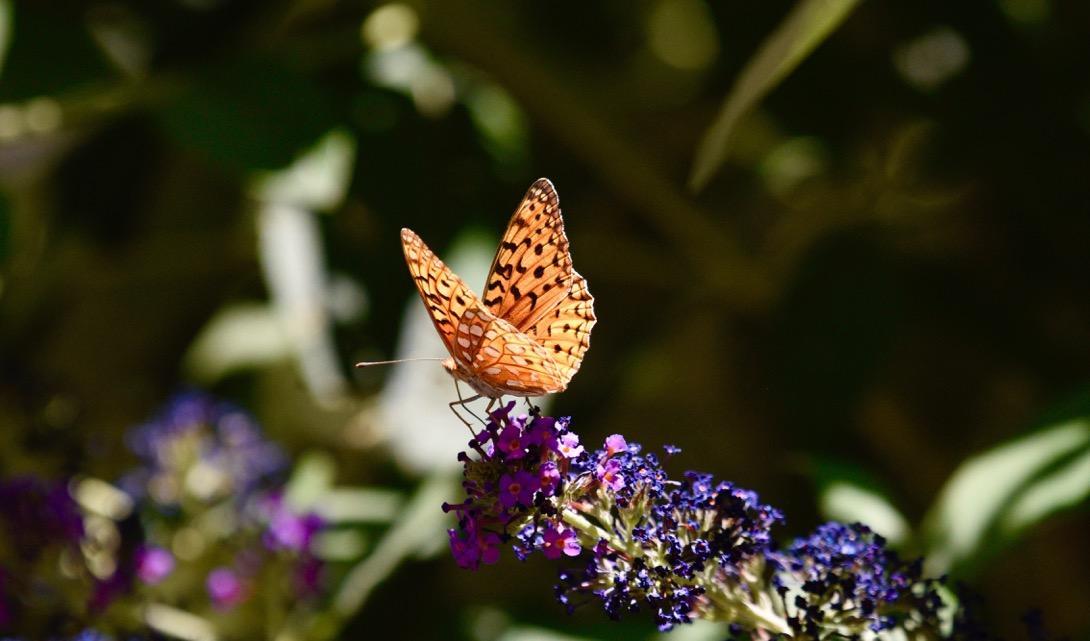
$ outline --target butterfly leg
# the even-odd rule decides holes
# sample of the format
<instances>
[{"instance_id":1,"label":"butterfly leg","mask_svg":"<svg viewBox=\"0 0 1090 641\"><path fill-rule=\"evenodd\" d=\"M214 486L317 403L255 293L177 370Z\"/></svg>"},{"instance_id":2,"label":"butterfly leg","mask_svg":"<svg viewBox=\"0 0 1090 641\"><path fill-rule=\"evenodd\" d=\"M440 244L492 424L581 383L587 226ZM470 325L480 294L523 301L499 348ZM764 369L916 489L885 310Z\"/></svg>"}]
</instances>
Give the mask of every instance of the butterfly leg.
<instances>
[{"instance_id":1,"label":"butterfly leg","mask_svg":"<svg viewBox=\"0 0 1090 641\"><path fill-rule=\"evenodd\" d=\"M473 431L473 427L470 422L465 419L457 410L455 406L461 405L463 402L461 399L448 403L448 406L454 415L465 425L469 428L472 434L476 435ZM465 400L467 402L480 398L478 395Z\"/></svg>"},{"instance_id":2,"label":"butterfly leg","mask_svg":"<svg viewBox=\"0 0 1090 641\"><path fill-rule=\"evenodd\" d=\"M534 416L538 416L540 413L540 407L536 406L531 402L530 397L524 397L530 415Z\"/></svg>"},{"instance_id":3,"label":"butterfly leg","mask_svg":"<svg viewBox=\"0 0 1090 641\"><path fill-rule=\"evenodd\" d=\"M454 382L458 399L448 404L451 409L458 417L461 421L469 427L472 433L472 427L454 407L456 405L460 405L475 419L483 424L487 423L474 413L466 404L483 397L479 393L469 398L463 399L461 395L460 387L456 378Z\"/></svg>"}]
</instances>

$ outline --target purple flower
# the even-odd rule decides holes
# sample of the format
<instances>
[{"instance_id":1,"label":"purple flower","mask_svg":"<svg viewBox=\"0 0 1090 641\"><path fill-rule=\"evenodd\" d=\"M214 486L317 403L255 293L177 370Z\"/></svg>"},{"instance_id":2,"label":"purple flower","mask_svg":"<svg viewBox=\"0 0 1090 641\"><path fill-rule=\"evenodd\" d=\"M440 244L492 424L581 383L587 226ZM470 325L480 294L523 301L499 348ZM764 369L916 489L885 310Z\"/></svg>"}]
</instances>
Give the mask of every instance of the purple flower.
<instances>
[{"instance_id":1,"label":"purple flower","mask_svg":"<svg viewBox=\"0 0 1090 641\"><path fill-rule=\"evenodd\" d=\"M245 585L236 573L228 568L220 567L211 571L206 578L206 588L213 605L219 609L229 609L245 601L248 595Z\"/></svg>"},{"instance_id":2,"label":"purple flower","mask_svg":"<svg viewBox=\"0 0 1090 641\"><path fill-rule=\"evenodd\" d=\"M558 465L553 461L546 461L539 469L539 480L540 488L545 495L552 496L558 487L561 476Z\"/></svg>"},{"instance_id":3,"label":"purple flower","mask_svg":"<svg viewBox=\"0 0 1090 641\"><path fill-rule=\"evenodd\" d=\"M297 513L288 506L281 492L275 492L266 498L266 505L268 524L262 540L269 550L287 550L298 553L308 552L314 535L324 527L325 521L314 512Z\"/></svg>"},{"instance_id":4,"label":"purple flower","mask_svg":"<svg viewBox=\"0 0 1090 641\"><path fill-rule=\"evenodd\" d=\"M468 519L459 530L452 529L448 531L452 553L458 565L462 568L476 570L481 563L492 564L499 560L499 548L501 541L500 536L492 532L482 531L474 520Z\"/></svg>"},{"instance_id":5,"label":"purple flower","mask_svg":"<svg viewBox=\"0 0 1090 641\"><path fill-rule=\"evenodd\" d=\"M539 481L536 476L524 470L520 470L512 474L506 474L500 478L499 485L500 490L499 497L500 504L505 508L510 508L516 505L528 506L532 504L534 494L539 488Z\"/></svg>"},{"instance_id":6,"label":"purple flower","mask_svg":"<svg viewBox=\"0 0 1090 641\"><path fill-rule=\"evenodd\" d=\"M582 552L575 531L561 526L555 526L549 525L543 533L542 551L548 559L557 559L564 555L576 557Z\"/></svg>"},{"instance_id":7,"label":"purple flower","mask_svg":"<svg viewBox=\"0 0 1090 641\"><path fill-rule=\"evenodd\" d=\"M558 445L558 430L556 426L557 420L551 417L535 417L529 426L525 430L527 443L531 445L537 445L545 452L556 452Z\"/></svg>"},{"instance_id":8,"label":"purple flower","mask_svg":"<svg viewBox=\"0 0 1090 641\"><path fill-rule=\"evenodd\" d=\"M171 553L163 548L152 545L145 545L138 549L136 555L136 574L143 583L151 585L159 583L173 572L175 565L175 561Z\"/></svg>"},{"instance_id":9,"label":"purple flower","mask_svg":"<svg viewBox=\"0 0 1090 641\"><path fill-rule=\"evenodd\" d=\"M621 470L622 466L621 462L616 459L610 459L598 465L596 473L598 479L607 487L613 491L617 491L625 487L625 483L624 476Z\"/></svg>"},{"instance_id":10,"label":"purple flower","mask_svg":"<svg viewBox=\"0 0 1090 641\"><path fill-rule=\"evenodd\" d=\"M611 456L626 451L628 447L626 440L621 434L614 434L606 438L605 445L606 455Z\"/></svg>"},{"instance_id":11,"label":"purple flower","mask_svg":"<svg viewBox=\"0 0 1090 641\"><path fill-rule=\"evenodd\" d=\"M517 459L522 457L526 454L521 425L513 422L503 429L499 436L497 443L498 449L509 459Z\"/></svg>"},{"instance_id":12,"label":"purple flower","mask_svg":"<svg viewBox=\"0 0 1090 641\"><path fill-rule=\"evenodd\" d=\"M265 439L254 419L237 407L197 391L176 395L153 420L130 431L127 437L127 445L140 458L141 466L128 474L121 481L122 488L137 499L148 495L162 506L173 507L181 501L183 492L193 492L199 500L211 500L232 495L243 501L254 490L279 478L286 469L287 458L278 447ZM202 482L194 486L190 472L198 465Z\"/></svg>"},{"instance_id":13,"label":"purple flower","mask_svg":"<svg viewBox=\"0 0 1090 641\"><path fill-rule=\"evenodd\" d=\"M569 432L562 435L559 439L558 451L565 457L569 459L574 459L584 452L584 448L580 444L578 434Z\"/></svg>"},{"instance_id":14,"label":"purple flower","mask_svg":"<svg viewBox=\"0 0 1090 641\"><path fill-rule=\"evenodd\" d=\"M934 582L920 580L920 563L904 564L894 552L886 548L884 539L862 524L845 524L830 522L819 527L808 537L798 539L785 551L774 556L782 569L774 579L782 594L795 593L794 598L788 600L791 610L788 622L796 633L812 634L828 626L854 627L861 633L868 629L874 632L891 629L897 623L891 613L904 608L906 602L911 602L911 609L923 617L937 620L937 611L941 604Z\"/></svg>"},{"instance_id":15,"label":"purple flower","mask_svg":"<svg viewBox=\"0 0 1090 641\"><path fill-rule=\"evenodd\" d=\"M472 569L497 560L502 541L509 540L520 561L539 549L550 560L582 556L580 541L596 541L582 567L562 570L556 590L557 600L571 611L574 604L594 598L611 618L648 608L663 631L699 618L733 621L732 637L859 638L888 629L911 614L914 629L938 631L937 613L941 605L933 583L920 579L919 565L905 565L866 527L829 524L782 552L773 549L771 531L784 518L778 510L761 502L756 493L698 472L686 472L680 480L669 479L657 456L615 433L606 439L602 449L587 453L565 419L510 417L511 404L490 415L490 421L459 457L463 464L464 502L443 507L458 514L458 527L449 531L452 552L459 566ZM680 451L667 445L667 455Z\"/></svg>"}]
</instances>

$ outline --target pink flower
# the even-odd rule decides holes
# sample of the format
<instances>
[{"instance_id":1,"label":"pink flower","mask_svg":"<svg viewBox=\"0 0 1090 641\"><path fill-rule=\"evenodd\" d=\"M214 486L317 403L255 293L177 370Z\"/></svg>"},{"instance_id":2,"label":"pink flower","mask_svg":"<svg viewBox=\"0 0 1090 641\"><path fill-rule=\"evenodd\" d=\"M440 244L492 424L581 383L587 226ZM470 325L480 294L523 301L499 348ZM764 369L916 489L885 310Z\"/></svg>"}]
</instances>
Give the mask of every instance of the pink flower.
<instances>
[{"instance_id":1,"label":"pink flower","mask_svg":"<svg viewBox=\"0 0 1090 641\"><path fill-rule=\"evenodd\" d=\"M209 573L206 580L206 587L213 605L219 609L229 609L245 601L248 595L245 585L235 572L228 568L219 567Z\"/></svg>"},{"instance_id":2,"label":"pink flower","mask_svg":"<svg viewBox=\"0 0 1090 641\"><path fill-rule=\"evenodd\" d=\"M539 477L540 489L548 496L553 495L559 483L561 475L557 464L553 461L547 461L540 466L539 471Z\"/></svg>"},{"instance_id":3,"label":"pink flower","mask_svg":"<svg viewBox=\"0 0 1090 641\"><path fill-rule=\"evenodd\" d=\"M579 556L581 549L574 531L563 526L557 526L549 525L543 534L542 551L548 559L557 559L562 555L573 556Z\"/></svg>"},{"instance_id":4,"label":"pink flower","mask_svg":"<svg viewBox=\"0 0 1090 641\"><path fill-rule=\"evenodd\" d=\"M176 563L171 553L161 547L148 545L140 547L136 554L137 575L142 582L151 585L159 583L172 573Z\"/></svg>"},{"instance_id":5,"label":"pink flower","mask_svg":"<svg viewBox=\"0 0 1090 641\"><path fill-rule=\"evenodd\" d=\"M621 472L621 463L615 459L610 459L598 465L596 470L598 479L612 491L617 491L625 487L626 483Z\"/></svg>"},{"instance_id":6,"label":"pink flower","mask_svg":"<svg viewBox=\"0 0 1090 641\"><path fill-rule=\"evenodd\" d=\"M606 438L605 445L607 456L612 456L618 453L627 451L628 447L626 440L621 434L614 434Z\"/></svg>"},{"instance_id":7,"label":"pink flower","mask_svg":"<svg viewBox=\"0 0 1090 641\"><path fill-rule=\"evenodd\" d=\"M570 432L560 437L558 451L565 457L569 459L577 458L585 449L580 445L578 435Z\"/></svg>"}]
</instances>

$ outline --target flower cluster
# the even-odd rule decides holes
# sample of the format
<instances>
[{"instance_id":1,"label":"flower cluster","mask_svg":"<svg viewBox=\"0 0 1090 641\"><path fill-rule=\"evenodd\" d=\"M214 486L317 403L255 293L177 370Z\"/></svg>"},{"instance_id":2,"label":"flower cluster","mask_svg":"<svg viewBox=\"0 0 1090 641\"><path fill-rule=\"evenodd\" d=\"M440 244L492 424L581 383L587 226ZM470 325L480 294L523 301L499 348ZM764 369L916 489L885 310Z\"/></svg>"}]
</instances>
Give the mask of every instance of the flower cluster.
<instances>
[{"instance_id":1,"label":"flower cluster","mask_svg":"<svg viewBox=\"0 0 1090 641\"><path fill-rule=\"evenodd\" d=\"M229 616L251 606L259 619L276 598L284 609L314 603L324 582L324 567L316 552L316 541L326 522L311 508L292 499L284 483L287 459L278 447L265 438L256 422L240 409L203 394L189 392L172 400L157 418L129 432L128 444L141 463L119 480L119 489L99 490L113 494L114 514L94 510L92 499L75 500L81 479L49 482L27 476L0 480L0 641L47 639L54 641L113 641L99 630L130 629L133 606L150 602ZM263 599L252 599L260 585ZM100 489L109 484L95 480Z\"/></svg>"},{"instance_id":2,"label":"flower cluster","mask_svg":"<svg viewBox=\"0 0 1090 641\"><path fill-rule=\"evenodd\" d=\"M737 634L766 638L769 634L818 639L832 634L854 636L892 629L938 631L938 610L943 606L934 582L921 579L919 564L903 564L881 538L861 525L828 524L780 552L774 545L770 530L784 519L778 510L760 502L755 493L692 471L679 480L670 480L657 456L618 435L609 436L599 450L585 450L567 420L513 412L513 402L492 413L482 431L469 443L472 454L463 453L465 501L443 508L458 513L458 527L449 531L451 547L457 564L470 569L498 560L502 546L508 542L521 560L537 549L550 558L572 557L575 567L561 572L556 598L570 610L588 598L597 599L611 618L642 609L650 610L662 630L697 619L731 621ZM679 450L667 445L668 455Z\"/></svg>"},{"instance_id":3,"label":"flower cluster","mask_svg":"<svg viewBox=\"0 0 1090 641\"><path fill-rule=\"evenodd\" d=\"M475 569L482 563L489 564L498 561L501 543L513 533L519 533L521 543L517 550L522 556L539 547L550 558L579 555L580 548L571 529L565 526L556 511L550 509L550 501L562 488L561 479L569 474L573 460L584 453L577 436L567 430L565 420L529 415L511 416L514 401L494 412L485 427L469 444L479 458L460 454L464 467L463 485L467 494L466 500L456 505L444 504L443 510L457 512L459 528L449 531L451 549L458 564L464 568Z\"/></svg>"},{"instance_id":4,"label":"flower cluster","mask_svg":"<svg viewBox=\"0 0 1090 641\"><path fill-rule=\"evenodd\" d=\"M270 576L288 574L291 598L315 594L320 584L322 567L313 550L314 537L325 524L314 511L290 504L282 484L287 459L276 445L265 439L257 422L239 408L201 393L186 393L174 398L154 420L131 431L127 442L142 464L123 478L122 486L138 501L146 532L146 542L137 550L137 576L148 589L168 593L187 592L186 586L171 585L180 554L189 569L178 581L191 581L194 576L203 576L203 589L213 609L226 612L248 602L256 587ZM230 549L220 543L230 541Z\"/></svg>"},{"instance_id":5,"label":"flower cluster","mask_svg":"<svg viewBox=\"0 0 1090 641\"><path fill-rule=\"evenodd\" d=\"M230 496L243 501L255 490L280 480L287 468L287 459L279 447L264 438L256 421L240 408L200 392L190 392L177 395L153 420L130 431L126 440L129 447L142 464L121 480L122 487L135 498L149 498L163 508L176 508L189 498L206 503Z\"/></svg>"},{"instance_id":6,"label":"flower cluster","mask_svg":"<svg viewBox=\"0 0 1090 641\"><path fill-rule=\"evenodd\" d=\"M895 553L887 548L884 539L862 524L845 524L830 522L821 526L808 537L798 539L783 552L776 555L782 569L773 578L789 612L789 624L796 635L818 636L823 628L834 627L856 634L901 628L910 631L918 628L937 629L942 601L937 591L937 582L921 579L921 563L904 564Z\"/></svg>"}]
</instances>

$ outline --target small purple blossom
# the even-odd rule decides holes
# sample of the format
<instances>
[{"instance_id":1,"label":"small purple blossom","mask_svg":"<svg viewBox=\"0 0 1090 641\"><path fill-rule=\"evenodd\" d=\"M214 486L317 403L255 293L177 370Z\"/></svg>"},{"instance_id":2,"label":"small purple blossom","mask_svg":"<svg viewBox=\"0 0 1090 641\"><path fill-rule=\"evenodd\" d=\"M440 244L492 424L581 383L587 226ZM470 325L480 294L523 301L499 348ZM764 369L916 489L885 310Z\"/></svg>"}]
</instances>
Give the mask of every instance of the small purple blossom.
<instances>
[{"instance_id":1,"label":"small purple blossom","mask_svg":"<svg viewBox=\"0 0 1090 641\"><path fill-rule=\"evenodd\" d=\"M324 520L314 512L297 513L287 504L282 492L276 492L265 498L265 507L267 513L268 525L263 537L264 545L271 550L287 550L297 553L308 553L313 538L325 525Z\"/></svg>"},{"instance_id":2,"label":"small purple blossom","mask_svg":"<svg viewBox=\"0 0 1090 641\"><path fill-rule=\"evenodd\" d=\"M452 552L458 565L465 569L477 569L481 563L492 564L499 560L500 536L492 532L482 531L478 529L475 521L470 520L459 530L452 529L448 530Z\"/></svg>"},{"instance_id":3,"label":"small purple blossom","mask_svg":"<svg viewBox=\"0 0 1090 641\"><path fill-rule=\"evenodd\" d=\"M541 417L539 416L534 418L530 424L525 430L527 444L538 446L542 451L547 452L556 451L558 447L558 435L557 420L551 417Z\"/></svg>"},{"instance_id":4,"label":"small purple blossom","mask_svg":"<svg viewBox=\"0 0 1090 641\"><path fill-rule=\"evenodd\" d=\"M611 456L626 451L628 446L626 441L622 434L614 434L606 438L605 443L606 456Z\"/></svg>"},{"instance_id":5,"label":"small purple blossom","mask_svg":"<svg viewBox=\"0 0 1090 641\"><path fill-rule=\"evenodd\" d=\"M175 561L173 555L164 548L152 545L140 546L136 553L136 570L137 576L144 584L155 585L162 581L174 571Z\"/></svg>"},{"instance_id":6,"label":"small purple blossom","mask_svg":"<svg viewBox=\"0 0 1090 641\"><path fill-rule=\"evenodd\" d=\"M565 458L574 459L584 452L584 448L580 444L578 435L572 432L569 432L562 435L559 440L558 450Z\"/></svg>"},{"instance_id":7,"label":"small purple blossom","mask_svg":"<svg viewBox=\"0 0 1090 641\"><path fill-rule=\"evenodd\" d=\"M583 551L578 542L575 531L561 526L554 526L550 525L543 533L541 548L544 555L550 559L557 559L564 555L572 557L578 556Z\"/></svg>"},{"instance_id":8,"label":"small purple blossom","mask_svg":"<svg viewBox=\"0 0 1090 641\"><path fill-rule=\"evenodd\" d=\"M497 443L498 449L509 459L517 459L522 457L526 454L522 431L522 427L517 423L511 422L500 434Z\"/></svg>"},{"instance_id":9,"label":"small purple blossom","mask_svg":"<svg viewBox=\"0 0 1090 641\"><path fill-rule=\"evenodd\" d=\"M621 470L621 462L615 459L609 459L597 466L596 475L598 479L609 489L613 491L618 491L625 487L625 481L624 476Z\"/></svg>"},{"instance_id":10,"label":"small purple blossom","mask_svg":"<svg viewBox=\"0 0 1090 641\"><path fill-rule=\"evenodd\" d=\"M555 492L559 484L561 477L559 467L555 461L545 461L539 469L539 482L541 491L548 496L552 496Z\"/></svg>"},{"instance_id":11,"label":"small purple blossom","mask_svg":"<svg viewBox=\"0 0 1090 641\"><path fill-rule=\"evenodd\" d=\"M499 500L502 506L509 509L517 505L528 506L532 504L534 495L539 488L540 480L533 474L524 470L519 470L512 474L506 474L500 478L499 485L500 489Z\"/></svg>"},{"instance_id":12,"label":"small purple blossom","mask_svg":"<svg viewBox=\"0 0 1090 641\"><path fill-rule=\"evenodd\" d=\"M245 585L236 572L228 568L220 567L211 571L206 578L206 588L213 605L217 608L223 610L230 609L246 600L248 594Z\"/></svg>"}]
</instances>

